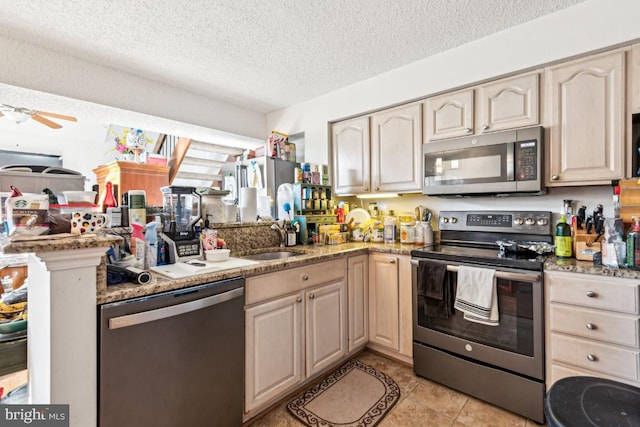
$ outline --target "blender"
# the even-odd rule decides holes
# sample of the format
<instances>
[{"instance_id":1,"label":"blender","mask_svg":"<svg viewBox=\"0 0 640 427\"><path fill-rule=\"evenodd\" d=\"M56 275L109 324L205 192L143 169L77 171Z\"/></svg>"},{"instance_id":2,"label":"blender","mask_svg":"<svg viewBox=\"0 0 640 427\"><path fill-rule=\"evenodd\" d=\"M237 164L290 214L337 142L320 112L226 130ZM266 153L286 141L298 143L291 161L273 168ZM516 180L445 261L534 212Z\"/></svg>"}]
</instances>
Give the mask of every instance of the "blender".
<instances>
[{"instance_id":1,"label":"blender","mask_svg":"<svg viewBox=\"0 0 640 427\"><path fill-rule=\"evenodd\" d=\"M161 187L163 198L162 229L161 236L166 243L167 263L183 262L198 258L201 254L201 246L200 241L195 232L195 226L201 217L201 197L194 187L172 186Z\"/></svg>"}]
</instances>

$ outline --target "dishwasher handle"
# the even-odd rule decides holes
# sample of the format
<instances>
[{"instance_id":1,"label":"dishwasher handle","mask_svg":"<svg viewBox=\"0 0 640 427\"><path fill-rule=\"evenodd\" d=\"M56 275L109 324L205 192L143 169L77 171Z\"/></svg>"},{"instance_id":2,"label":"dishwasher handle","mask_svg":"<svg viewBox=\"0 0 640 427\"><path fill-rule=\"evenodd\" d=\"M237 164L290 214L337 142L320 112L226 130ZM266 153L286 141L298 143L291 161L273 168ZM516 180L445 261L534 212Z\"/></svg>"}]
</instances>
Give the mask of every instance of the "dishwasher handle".
<instances>
[{"instance_id":1,"label":"dishwasher handle","mask_svg":"<svg viewBox=\"0 0 640 427\"><path fill-rule=\"evenodd\" d=\"M110 330L128 327L140 324L163 319L174 316L194 311L225 302L244 295L244 288L238 288L230 291L200 299L170 306L147 311L143 312L116 317L109 319L108 326Z\"/></svg>"}]
</instances>

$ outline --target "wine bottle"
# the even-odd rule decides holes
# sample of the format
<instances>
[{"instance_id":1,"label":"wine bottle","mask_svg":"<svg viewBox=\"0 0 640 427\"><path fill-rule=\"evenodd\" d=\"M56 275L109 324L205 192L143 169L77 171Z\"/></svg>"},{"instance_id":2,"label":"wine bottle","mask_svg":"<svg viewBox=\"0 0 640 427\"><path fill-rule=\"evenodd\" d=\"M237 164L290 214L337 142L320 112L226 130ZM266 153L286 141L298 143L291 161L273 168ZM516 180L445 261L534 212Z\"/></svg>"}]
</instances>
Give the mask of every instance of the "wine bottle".
<instances>
[{"instance_id":1,"label":"wine bottle","mask_svg":"<svg viewBox=\"0 0 640 427\"><path fill-rule=\"evenodd\" d=\"M563 209L560 220L556 226L555 245L555 253L556 257L561 258L570 258L572 255L572 242L571 229L569 225L567 224L565 211Z\"/></svg>"}]
</instances>

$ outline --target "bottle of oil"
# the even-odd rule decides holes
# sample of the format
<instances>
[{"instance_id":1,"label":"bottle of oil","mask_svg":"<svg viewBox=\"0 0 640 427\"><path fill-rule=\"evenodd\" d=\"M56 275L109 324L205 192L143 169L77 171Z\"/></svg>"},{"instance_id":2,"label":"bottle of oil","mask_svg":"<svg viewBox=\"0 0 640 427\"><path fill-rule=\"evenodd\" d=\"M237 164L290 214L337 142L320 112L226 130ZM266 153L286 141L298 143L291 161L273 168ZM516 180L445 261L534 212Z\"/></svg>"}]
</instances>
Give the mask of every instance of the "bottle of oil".
<instances>
[{"instance_id":1,"label":"bottle of oil","mask_svg":"<svg viewBox=\"0 0 640 427\"><path fill-rule=\"evenodd\" d=\"M631 230L627 233L627 261L626 265L630 268L640 268L640 217L634 216L633 215L632 220L633 221Z\"/></svg>"},{"instance_id":2,"label":"bottle of oil","mask_svg":"<svg viewBox=\"0 0 640 427\"><path fill-rule=\"evenodd\" d=\"M555 244L555 253L556 257L561 258L570 258L572 255L572 239L570 226L566 223L566 215L564 209L563 209L560 220L556 227Z\"/></svg>"}]
</instances>

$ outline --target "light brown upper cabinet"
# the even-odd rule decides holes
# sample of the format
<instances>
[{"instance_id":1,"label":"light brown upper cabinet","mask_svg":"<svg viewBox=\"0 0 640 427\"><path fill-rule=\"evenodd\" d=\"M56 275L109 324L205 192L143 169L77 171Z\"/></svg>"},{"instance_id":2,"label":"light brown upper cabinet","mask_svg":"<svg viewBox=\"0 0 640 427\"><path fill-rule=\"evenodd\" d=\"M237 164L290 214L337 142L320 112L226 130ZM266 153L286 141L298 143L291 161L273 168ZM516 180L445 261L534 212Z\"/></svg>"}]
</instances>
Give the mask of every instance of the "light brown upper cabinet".
<instances>
[{"instance_id":1,"label":"light brown upper cabinet","mask_svg":"<svg viewBox=\"0 0 640 427\"><path fill-rule=\"evenodd\" d=\"M625 51L614 52L595 56L546 68L546 98L548 103L546 110L549 114L549 135L547 147L549 169L545 181L548 186L588 185L609 184L611 179L621 179L624 173L625 126Z\"/></svg>"},{"instance_id":2,"label":"light brown upper cabinet","mask_svg":"<svg viewBox=\"0 0 640 427\"><path fill-rule=\"evenodd\" d=\"M534 72L504 79L456 92L428 98L425 103L426 142L430 141L536 125L540 124L539 89L539 72Z\"/></svg>"},{"instance_id":3,"label":"light brown upper cabinet","mask_svg":"<svg viewBox=\"0 0 640 427\"><path fill-rule=\"evenodd\" d=\"M422 103L414 103L334 124L332 128L332 146L334 185L334 194L339 195L347 195L371 193L392 192L408 193L421 191Z\"/></svg>"}]
</instances>

